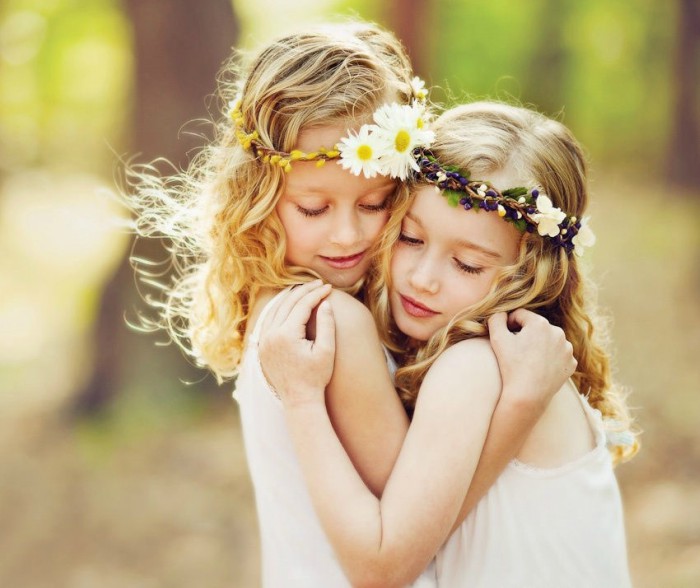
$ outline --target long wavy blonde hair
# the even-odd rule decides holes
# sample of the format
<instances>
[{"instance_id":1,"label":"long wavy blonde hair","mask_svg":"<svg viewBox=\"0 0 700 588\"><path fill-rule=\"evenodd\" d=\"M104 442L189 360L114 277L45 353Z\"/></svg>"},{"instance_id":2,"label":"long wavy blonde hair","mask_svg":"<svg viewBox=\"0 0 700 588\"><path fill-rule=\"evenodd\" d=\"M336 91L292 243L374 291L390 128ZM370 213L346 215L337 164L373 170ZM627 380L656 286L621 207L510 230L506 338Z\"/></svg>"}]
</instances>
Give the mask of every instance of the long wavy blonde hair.
<instances>
[{"instance_id":1,"label":"long wavy blonde hair","mask_svg":"<svg viewBox=\"0 0 700 588\"><path fill-rule=\"evenodd\" d=\"M460 313L423 344L411 340L397 329L389 311L388 291L391 286L390 256L400 230L401 218L411 204L406 200L395 212L386 228L382 243L382 252L369 280L367 299L387 344L397 356L401 366L396 375L396 386L409 413L413 409L420 385L433 362L449 346L463 339L487 335L487 319L494 313L522 308L534 310L562 329L573 346L578 366L573 378L578 390L608 419L609 425L621 431L629 431L631 420L622 390L612 382L605 327L595 308L592 286L583 273L578 258L536 234L525 233L522 238L517 261L500 272L489 293L482 301ZM472 178L488 180L490 174L507 167L530 186L541 186L557 207L580 218L585 215L588 199L585 158L577 141L565 126L529 109L491 102L480 102L454 108L446 112L435 122L436 140L431 149L442 164L469 170ZM630 458L637 450L637 440L629 446L617 446L613 451L616 460ZM475 212L454 211L461 214L471 214Z\"/></svg>"},{"instance_id":2,"label":"long wavy blonde hair","mask_svg":"<svg viewBox=\"0 0 700 588\"><path fill-rule=\"evenodd\" d=\"M220 381L235 374L240 361L246 325L257 294L263 288L278 289L310 278L310 271L285 264L286 238L275 208L284 186L284 170L261 162L238 144L231 121L224 115L216 125L216 140L196 157L187 172L163 179L150 167L132 170L132 190L125 196L136 217L136 232L142 236L167 238L175 275L168 284L158 283L147 267L136 263L136 267L162 294L150 300L158 315L144 323L148 329L165 329L176 343L200 365L210 368ZM412 98L410 62L396 37L369 23L347 23L322 26L282 38L265 47L252 61L244 76L239 76L233 58L221 74L219 93L222 110L240 91L244 126L248 131L257 130L262 143L282 151L293 150L302 129L345 123L351 125L367 121L383 102L395 100L408 104Z\"/></svg>"}]
</instances>

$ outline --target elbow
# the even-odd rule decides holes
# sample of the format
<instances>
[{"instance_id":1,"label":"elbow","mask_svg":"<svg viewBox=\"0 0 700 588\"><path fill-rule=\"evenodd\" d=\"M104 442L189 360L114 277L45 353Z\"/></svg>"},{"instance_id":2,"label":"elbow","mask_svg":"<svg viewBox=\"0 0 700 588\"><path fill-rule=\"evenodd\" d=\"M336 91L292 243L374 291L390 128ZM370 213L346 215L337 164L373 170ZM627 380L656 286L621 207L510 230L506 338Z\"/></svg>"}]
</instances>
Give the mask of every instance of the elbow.
<instances>
[{"instance_id":1,"label":"elbow","mask_svg":"<svg viewBox=\"0 0 700 588\"><path fill-rule=\"evenodd\" d=\"M389 569L384 565L374 564L357 566L353 573L348 574L348 579L354 588L402 588L408 585L412 580L406 577L403 569Z\"/></svg>"}]
</instances>

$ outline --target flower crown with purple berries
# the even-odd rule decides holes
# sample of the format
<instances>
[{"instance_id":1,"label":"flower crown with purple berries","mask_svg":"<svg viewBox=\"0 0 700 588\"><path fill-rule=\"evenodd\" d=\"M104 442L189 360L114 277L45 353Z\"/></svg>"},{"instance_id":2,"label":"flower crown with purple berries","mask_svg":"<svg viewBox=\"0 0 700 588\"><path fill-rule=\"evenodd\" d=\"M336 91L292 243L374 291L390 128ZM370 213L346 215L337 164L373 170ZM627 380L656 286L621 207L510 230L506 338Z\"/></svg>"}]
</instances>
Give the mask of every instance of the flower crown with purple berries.
<instances>
[{"instance_id":1,"label":"flower crown with purple berries","mask_svg":"<svg viewBox=\"0 0 700 588\"><path fill-rule=\"evenodd\" d=\"M414 174L415 179L436 186L447 199L449 205L455 207L462 206L466 211L474 208L490 211L496 211L500 217L510 222L521 231L536 232L541 236L550 238L555 244L565 249L567 253L573 252L579 256L583 255L585 249L595 244L595 236L588 224L588 218L579 219L575 216L569 216L559 208L555 207L549 197L538 187L533 188L517 187L499 191L488 182L479 180L471 180L468 172L462 173L456 167L442 166L430 151L426 149L415 150L414 155L418 163L419 171Z\"/></svg>"}]
</instances>

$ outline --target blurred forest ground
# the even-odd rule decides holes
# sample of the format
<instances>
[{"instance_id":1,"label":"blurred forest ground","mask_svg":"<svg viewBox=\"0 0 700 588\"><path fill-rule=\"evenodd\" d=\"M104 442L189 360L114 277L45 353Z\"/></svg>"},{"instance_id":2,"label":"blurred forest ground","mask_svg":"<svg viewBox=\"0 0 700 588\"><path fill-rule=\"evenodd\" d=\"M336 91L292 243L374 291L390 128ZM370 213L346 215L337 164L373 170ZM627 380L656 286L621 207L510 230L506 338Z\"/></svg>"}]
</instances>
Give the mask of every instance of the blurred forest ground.
<instances>
[{"instance_id":1,"label":"blurred forest ground","mask_svg":"<svg viewBox=\"0 0 700 588\"><path fill-rule=\"evenodd\" d=\"M0 333L0 587L245 587L258 585L259 552L254 506L230 384L205 395L197 383L187 386L179 381L182 371L145 337L138 361L131 362L115 401L103 413L76 421L67 419L65 410L87 378L94 350L91 335L102 289L128 245L128 235L114 226L115 204L100 190L113 184L114 151L127 153L133 65L129 22L117 1L5 0L0 9ZM674 146L675 87L680 84L673 58L680 4L640 0L633 10L622 0L555 3L539 0L525 6L498 0L487 3L435 2L425 30L423 76L462 97L462 86L474 96L511 94L554 114L566 106L564 120L590 149L593 224L599 239L590 256L601 303L612 315L618 379L631 388L644 448L635 460L618 468L626 509L631 568L636 587L690 588L700 585L700 362L696 361L700 331L700 188L683 188L668 179L668 158ZM235 2L246 47L284 28L289 20L317 17L323 10L352 8L366 18L381 18L366 2L314 3L298 0L292 9L270 1L266 20L257 19L253 3ZM465 39L461 23L474 23Z\"/></svg>"}]
</instances>

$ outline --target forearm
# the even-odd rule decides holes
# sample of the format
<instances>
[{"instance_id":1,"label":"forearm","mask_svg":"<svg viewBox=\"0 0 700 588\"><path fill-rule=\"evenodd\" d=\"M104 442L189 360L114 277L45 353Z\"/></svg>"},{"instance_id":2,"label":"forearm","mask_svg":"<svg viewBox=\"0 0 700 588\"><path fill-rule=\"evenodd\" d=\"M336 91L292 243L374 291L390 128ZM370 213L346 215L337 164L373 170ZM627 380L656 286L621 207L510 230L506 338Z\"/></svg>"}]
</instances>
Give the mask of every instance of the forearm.
<instances>
[{"instance_id":1,"label":"forearm","mask_svg":"<svg viewBox=\"0 0 700 588\"><path fill-rule=\"evenodd\" d=\"M497 479L510 461L516 457L527 438L546 408L546 404L524 395L519 391L504 389L494 412L478 465L453 530L457 528Z\"/></svg>"},{"instance_id":2,"label":"forearm","mask_svg":"<svg viewBox=\"0 0 700 588\"><path fill-rule=\"evenodd\" d=\"M381 501L371 493L358 474L338 438L328 417L325 407L321 402L290 407L286 411L287 423L311 498L324 530L335 551L339 561L354 583L358 581L358 576L379 564L382 536Z\"/></svg>"}]
</instances>

